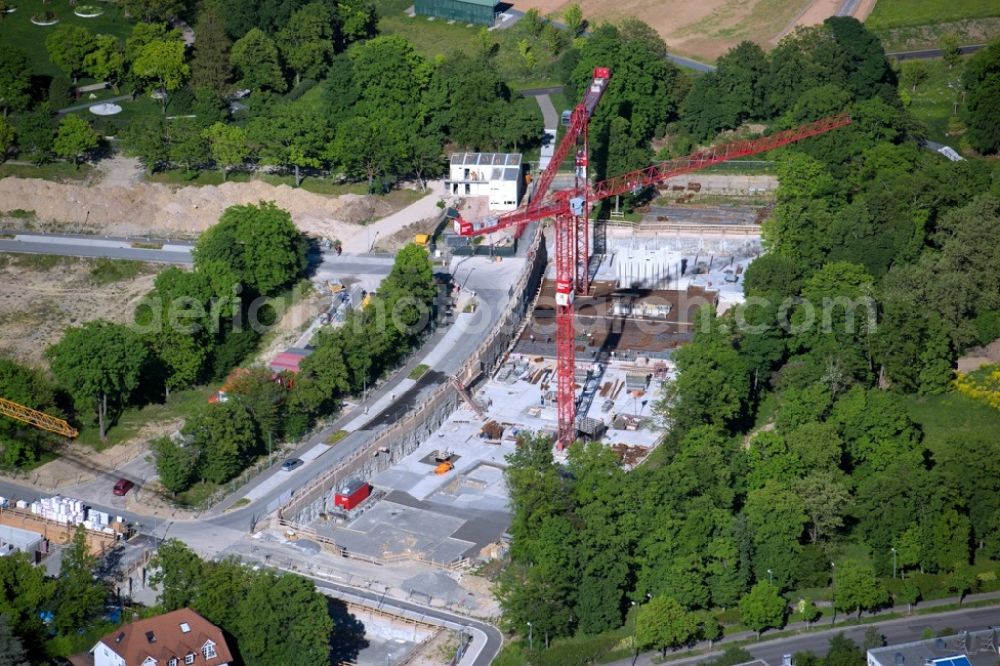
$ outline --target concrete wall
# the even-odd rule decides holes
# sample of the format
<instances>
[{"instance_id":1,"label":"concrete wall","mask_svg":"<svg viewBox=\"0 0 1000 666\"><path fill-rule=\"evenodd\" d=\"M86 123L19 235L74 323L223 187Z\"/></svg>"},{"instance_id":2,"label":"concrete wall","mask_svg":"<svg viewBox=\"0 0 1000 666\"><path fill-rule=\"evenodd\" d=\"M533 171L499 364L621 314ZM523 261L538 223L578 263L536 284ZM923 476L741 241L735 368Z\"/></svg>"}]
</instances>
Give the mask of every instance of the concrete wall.
<instances>
[{"instance_id":1,"label":"concrete wall","mask_svg":"<svg viewBox=\"0 0 1000 666\"><path fill-rule=\"evenodd\" d=\"M420 406L405 417L379 433L355 455L295 494L287 505L278 510L278 518L301 527L318 518L319 514L332 509L333 491L341 482L352 477L370 478L411 453L438 428L459 405L461 398L453 385L447 382L441 386ZM517 283L509 287L510 300L498 323L456 375L463 384L467 385L482 376L489 376L500 364L522 326L540 285L547 261L546 251L540 228L536 226L526 254L527 260L525 269ZM380 452L381 448L388 448L388 453Z\"/></svg>"}]
</instances>

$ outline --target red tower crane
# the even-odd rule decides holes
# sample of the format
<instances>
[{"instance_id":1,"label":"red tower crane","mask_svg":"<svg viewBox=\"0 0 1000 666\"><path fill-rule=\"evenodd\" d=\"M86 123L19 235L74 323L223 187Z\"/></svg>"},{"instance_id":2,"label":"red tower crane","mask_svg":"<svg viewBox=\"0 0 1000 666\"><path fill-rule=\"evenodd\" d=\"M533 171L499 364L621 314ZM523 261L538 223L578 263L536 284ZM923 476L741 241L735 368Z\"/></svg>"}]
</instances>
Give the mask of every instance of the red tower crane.
<instances>
[{"instance_id":1,"label":"red tower crane","mask_svg":"<svg viewBox=\"0 0 1000 666\"><path fill-rule=\"evenodd\" d=\"M850 124L851 120L846 114L826 118L767 136L720 145L591 184L587 178L588 156L588 124L594 109L606 90L611 75L610 68L596 68L583 100L573 110L568 127L549 164L539 177L531 201L515 211L473 222L457 217L454 223L456 233L463 236L476 236L512 228L518 238L529 223L547 218L555 219L557 398L558 432L557 446L562 450L576 439L575 360L573 321L573 302L575 294L587 294L590 286L590 244L589 213L593 203L654 185L674 176L699 170L711 165L764 152ZM549 194L548 190L559 168L576 146L574 187Z\"/></svg>"}]
</instances>

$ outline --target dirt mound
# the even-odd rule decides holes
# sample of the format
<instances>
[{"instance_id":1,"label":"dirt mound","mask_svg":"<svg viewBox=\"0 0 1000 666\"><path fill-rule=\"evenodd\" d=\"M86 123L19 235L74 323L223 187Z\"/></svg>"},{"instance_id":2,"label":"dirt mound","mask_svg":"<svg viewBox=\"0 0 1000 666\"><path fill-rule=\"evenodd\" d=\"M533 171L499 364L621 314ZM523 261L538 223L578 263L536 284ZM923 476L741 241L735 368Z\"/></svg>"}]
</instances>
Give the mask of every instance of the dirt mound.
<instances>
[{"instance_id":1,"label":"dirt mound","mask_svg":"<svg viewBox=\"0 0 1000 666\"><path fill-rule=\"evenodd\" d=\"M259 181L223 184L219 186L191 186L175 188L159 183L140 183L126 187L115 185L84 186L77 184L8 177L0 180L0 210L22 209L35 211L40 227L51 230L98 232L110 235L187 237L196 235L216 222L223 211L231 205L273 201L292 215L294 221L304 231L330 237L345 237L357 232L354 223L391 212L391 207L383 201L361 195L324 196L282 185L276 186Z\"/></svg>"}]
</instances>

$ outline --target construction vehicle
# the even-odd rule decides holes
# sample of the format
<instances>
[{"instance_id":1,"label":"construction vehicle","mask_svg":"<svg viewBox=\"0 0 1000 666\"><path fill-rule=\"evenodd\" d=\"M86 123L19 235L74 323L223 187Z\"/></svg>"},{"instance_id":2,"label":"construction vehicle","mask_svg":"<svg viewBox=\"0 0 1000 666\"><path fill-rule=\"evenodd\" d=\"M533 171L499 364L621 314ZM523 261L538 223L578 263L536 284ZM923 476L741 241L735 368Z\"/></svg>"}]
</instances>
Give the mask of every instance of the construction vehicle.
<instances>
[{"instance_id":1,"label":"construction vehicle","mask_svg":"<svg viewBox=\"0 0 1000 666\"><path fill-rule=\"evenodd\" d=\"M415 244L421 247L426 248L429 246L431 237L429 234L420 233L415 235Z\"/></svg>"},{"instance_id":2,"label":"construction vehicle","mask_svg":"<svg viewBox=\"0 0 1000 666\"><path fill-rule=\"evenodd\" d=\"M446 460L441 462L436 466L435 471L435 475L443 475L448 473L454 469L454 464L450 461Z\"/></svg>"},{"instance_id":3,"label":"construction vehicle","mask_svg":"<svg viewBox=\"0 0 1000 666\"><path fill-rule=\"evenodd\" d=\"M347 288L341 282L332 280L328 280L326 284L328 290L331 294L335 295L342 292Z\"/></svg>"},{"instance_id":4,"label":"construction vehicle","mask_svg":"<svg viewBox=\"0 0 1000 666\"><path fill-rule=\"evenodd\" d=\"M78 431L70 425L67 421L0 397L0 414L21 422L26 423L40 429L56 433L68 438L74 438L78 436Z\"/></svg>"},{"instance_id":5,"label":"construction vehicle","mask_svg":"<svg viewBox=\"0 0 1000 666\"><path fill-rule=\"evenodd\" d=\"M575 355L573 315L573 302L575 294L590 294L591 233L589 219L592 208L600 201L653 187L672 177L697 171L709 166L768 151L848 125L852 122L847 114L826 118L792 129L753 139L736 141L707 149L594 183L588 179L589 152L589 121L611 80L611 69L597 66L582 100L564 122L566 130L548 165L538 177L534 195L529 203L514 211L476 221L467 221L457 214L453 220L456 233L463 236L484 236L498 231L513 229L515 238L519 238L529 224L550 218L555 222L557 398L558 448L563 450L576 439ZM549 189L562 163L574 154L574 187L551 193Z\"/></svg>"}]
</instances>

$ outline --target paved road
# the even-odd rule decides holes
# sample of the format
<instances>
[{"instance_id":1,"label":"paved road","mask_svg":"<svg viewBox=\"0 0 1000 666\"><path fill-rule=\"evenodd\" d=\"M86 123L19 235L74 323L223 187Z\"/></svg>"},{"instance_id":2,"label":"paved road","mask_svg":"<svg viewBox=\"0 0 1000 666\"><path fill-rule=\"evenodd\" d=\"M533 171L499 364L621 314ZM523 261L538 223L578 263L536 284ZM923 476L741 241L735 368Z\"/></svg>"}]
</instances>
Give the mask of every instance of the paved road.
<instances>
[{"instance_id":1,"label":"paved road","mask_svg":"<svg viewBox=\"0 0 1000 666\"><path fill-rule=\"evenodd\" d=\"M887 57L892 57L899 61L919 59L932 59L942 57L943 53L942 49L924 49L922 50L917 50L885 53ZM971 45L960 46L959 51L962 55L966 55L974 53L985 48L987 44L977 44Z\"/></svg>"},{"instance_id":2,"label":"paved road","mask_svg":"<svg viewBox=\"0 0 1000 666\"><path fill-rule=\"evenodd\" d=\"M860 646L869 626L876 626L879 632L885 635L889 644L918 640L927 628L938 631L947 627L956 631L981 629L1000 624L1000 605L970 609L963 609L932 614L910 616L863 625L832 627L772 640L765 638L758 643L744 646L754 657L762 659L773 665L781 664L782 655L802 651L809 651L819 655L825 654L830 637L842 632ZM675 666L690 666L710 661L723 653L725 643L752 640L754 635L751 631L728 636L717 643L720 649L689 657L663 662ZM659 652L648 652L640 655L635 662L636 666L652 666L654 658L659 658ZM1000 600L1000 592L969 595L968 600ZM924 602L921 607L952 604L958 600L953 598ZM633 660L629 658L614 662L612 666L632 666ZM892 610L897 613L905 613L905 607ZM699 648L707 648L707 644L702 643ZM840 615L838 619L844 620L846 616Z\"/></svg>"},{"instance_id":3,"label":"paved road","mask_svg":"<svg viewBox=\"0 0 1000 666\"><path fill-rule=\"evenodd\" d=\"M14 239L0 239L0 252L36 254L46 254L92 258L104 258L184 265L191 265L193 243L166 239L129 239L121 237L114 237L59 234L15 233ZM394 259L392 255L344 254L338 255L333 251L322 253L320 261L315 264L315 277L322 279L342 278L354 276L373 276L379 278L389 275ZM135 243L144 244L163 244L162 249L134 248Z\"/></svg>"}]
</instances>

